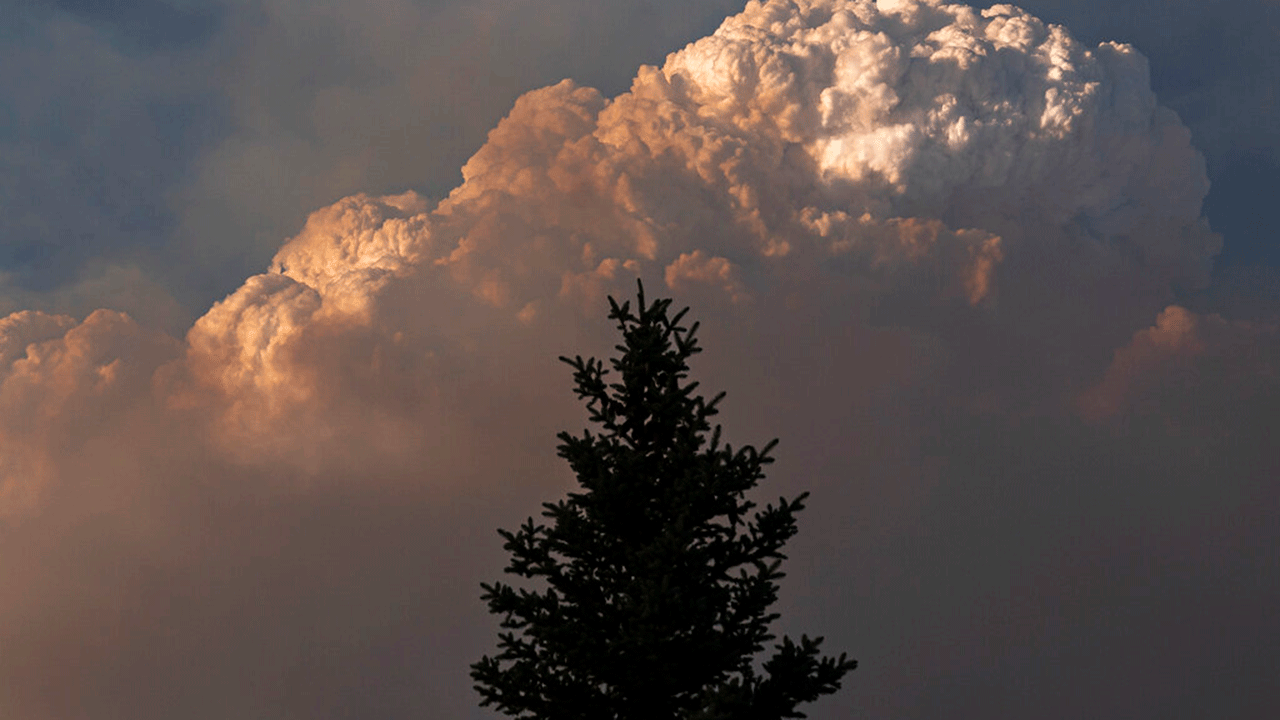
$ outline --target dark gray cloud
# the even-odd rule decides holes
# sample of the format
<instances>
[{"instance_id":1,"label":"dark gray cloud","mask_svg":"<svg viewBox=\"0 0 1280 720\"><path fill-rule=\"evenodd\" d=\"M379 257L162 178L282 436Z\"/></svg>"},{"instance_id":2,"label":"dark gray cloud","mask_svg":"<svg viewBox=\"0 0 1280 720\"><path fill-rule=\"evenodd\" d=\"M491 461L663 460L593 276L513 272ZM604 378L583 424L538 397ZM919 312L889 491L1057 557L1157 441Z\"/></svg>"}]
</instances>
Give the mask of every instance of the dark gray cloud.
<instances>
[{"instance_id":1,"label":"dark gray cloud","mask_svg":"<svg viewBox=\"0 0 1280 720\"><path fill-rule=\"evenodd\" d=\"M163 294L179 251L171 247L179 217L167 198L201 153L223 132L223 124L207 88L188 81L190 69L181 52L162 43L140 45L120 32L133 32L151 11L120 3L119 16L76 15L45 4L25 3L12 10L16 31L0 39L0 208L0 307L7 311L32 306L83 314L102 304L131 311L151 322L179 328L193 313L161 300L166 309L156 314L129 296L147 292ZM147 32L169 38L170 21L160 16ZM154 281L120 283L123 278L147 275ZM205 38L199 33L182 47L199 47Z\"/></svg>"},{"instance_id":2,"label":"dark gray cloud","mask_svg":"<svg viewBox=\"0 0 1280 720\"><path fill-rule=\"evenodd\" d=\"M217 5L165 0L126 0L104 4L86 0L24 0L35 7L67 14L104 29L110 36L114 45L132 53L152 53L185 48L206 41L217 32L224 8Z\"/></svg>"}]
</instances>

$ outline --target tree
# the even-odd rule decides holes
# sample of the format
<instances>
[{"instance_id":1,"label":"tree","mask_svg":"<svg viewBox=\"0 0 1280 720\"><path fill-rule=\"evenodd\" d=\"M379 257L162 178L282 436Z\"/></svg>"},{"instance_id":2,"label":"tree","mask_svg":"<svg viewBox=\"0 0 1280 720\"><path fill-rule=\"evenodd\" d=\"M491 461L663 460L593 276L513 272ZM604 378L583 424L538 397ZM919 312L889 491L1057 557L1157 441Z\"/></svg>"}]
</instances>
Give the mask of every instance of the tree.
<instances>
[{"instance_id":1,"label":"tree","mask_svg":"<svg viewBox=\"0 0 1280 720\"><path fill-rule=\"evenodd\" d=\"M783 546L797 531L795 517L808 493L760 509L744 496L761 480L776 439L759 451L748 445L734 451L708 423L725 393L707 402L687 379L689 358L700 351L694 337L699 324L680 326L687 309L669 317L666 298L646 306L641 285L636 312L610 298L611 316L625 340L611 364L620 382L606 383L608 372L600 361L560 358L573 367L577 393L599 433L560 434L559 455L568 461L583 489L556 503L544 503L545 525L530 519L515 532L498 530L512 559L505 571L534 582L535 590L498 583L481 584L490 612L502 617L497 656L486 656L470 667L483 705L518 718L544 720L771 720L806 717L795 706L839 690L841 678L857 664L851 659L818 656L821 638L784 639L757 671L755 657L773 637L768 627L779 615L768 610L776 600Z\"/></svg>"}]
</instances>

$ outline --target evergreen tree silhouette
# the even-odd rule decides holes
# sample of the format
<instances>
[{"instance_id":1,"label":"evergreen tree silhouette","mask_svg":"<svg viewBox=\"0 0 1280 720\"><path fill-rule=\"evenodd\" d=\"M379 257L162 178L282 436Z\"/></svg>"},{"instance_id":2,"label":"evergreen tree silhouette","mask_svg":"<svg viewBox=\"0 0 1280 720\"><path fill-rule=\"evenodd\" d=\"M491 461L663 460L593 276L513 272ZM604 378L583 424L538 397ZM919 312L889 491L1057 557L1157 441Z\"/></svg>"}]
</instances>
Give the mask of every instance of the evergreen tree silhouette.
<instances>
[{"instance_id":1,"label":"evergreen tree silhouette","mask_svg":"<svg viewBox=\"0 0 1280 720\"><path fill-rule=\"evenodd\" d=\"M700 351L694 336L699 324L681 327L687 308L669 317L670 299L646 305L641 284L636 311L610 297L611 315L624 339L611 363L617 382L609 383L602 361L560 358L573 367L577 395L584 400L598 433L560 434L559 455L568 461L582 488L562 501L544 504L545 525L530 519L515 532L498 530L512 559L505 572L533 581L533 590L500 583L481 584L490 612L502 617L497 654L471 665L482 704L517 718L544 720L770 720L806 717L795 707L836 691L856 661L819 655L820 638L783 639L757 669L756 657L770 640L784 544L797 532L795 517L808 493L760 509L744 496L761 481L775 439L761 450L720 444L720 427L708 425L725 393L706 401L687 380L689 358Z\"/></svg>"}]
</instances>

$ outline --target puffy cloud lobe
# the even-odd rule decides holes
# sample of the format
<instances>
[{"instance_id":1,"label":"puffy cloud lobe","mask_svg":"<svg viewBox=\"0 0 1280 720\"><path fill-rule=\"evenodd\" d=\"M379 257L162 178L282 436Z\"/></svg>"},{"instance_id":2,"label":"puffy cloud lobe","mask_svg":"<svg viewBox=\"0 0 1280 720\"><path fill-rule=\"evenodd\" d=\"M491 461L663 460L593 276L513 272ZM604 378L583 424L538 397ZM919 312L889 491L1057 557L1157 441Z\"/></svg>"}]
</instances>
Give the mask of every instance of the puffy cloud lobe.
<instances>
[{"instance_id":1,"label":"puffy cloud lobe","mask_svg":"<svg viewBox=\"0 0 1280 720\"><path fill-rule=\"evenodd\" d=\"M127 315L100 309L78 324L68 317L32 312L16 313L0 321L0 516L33 509L51 482L67 479L61 467L102 436L112 434L145 416L141 421L150 424L151 378L156 367L179 354L180 344L164 334L138 326Z\"/></svg>"},{"instance_id":2,"label":"puffy cloud lobe","mask_svg":"<svg viewBox=\"0 0 1280 720\"><path fill-rule=\"evenodd\" d=\"M51 315L34 311L19 311L0 320L0 362L6 368L10 368L13 363L23 358L33 344L57 338L76 325L72 318L61 315Z\"/></svg>"},{"instance_id":3,"label":"puffy cloud lobe","mask_svg":"<svg viewBox=\"0 0 1280 720\"><path fill-rule=\"evenodd\" d=\"M363 195L347 198L329 207L312 214L302 232L283 246L273 260L271 271L291 278L330 298L331 309L353 314L366 311L372 296L388 277L403 273L417 261L419 247L427 238L423 212L426 208L425 200L415 193L409 192L401 195L372 198Z\"/></svg>"},{"instance_id":4,"label":"puffy cloud lobe","mask_svg":"<svg viewBox=\"0 0 1280 720\"><path fill-rule=\"evenodd\" d=\"M665 269L665 281L668 287L677 292L686 292L690 285L705 284L716 288L727 294L734 303L744 302L749 299L732 263L723 257L708 257L700 250L696 250L692 253L683 253Z\"/></svg>"},{"instance_id":5,"label":"puffy cloud lobe","mask_svg":"<svg viewBox=\"0 0 1280 720\"><path fill-rule=\"evenodd\" d=\"M321 296L314 290L283 275L256 275L226 299L215 305L189 332L185 370L211 395L194 395L193 389L173 393L170 403L178 407L213 405L223 408L217 423L222 433L234 436L238 443L253 439L269 443L285 408L306 403L314 395L317 379L294 361L300 336L321 320L315 317L322 307Z\"/></svg>"},{"instance_id":6,"label":"puffy cloud lobe","mask_svg":"<svg viewBox=\"0 0 1280 720\"><path fill-rule=\"evenodd\" d=\"M1280 328L1273 324L1225 319L1218 315L1199 315L1179 306L1169 306L1159 316L1153 326L1136 333L1130 343L1118 350L1102 381L1080 397L1079 410L1090 421L1110 423L1152 420L1181 433L1213 434L1245 428L1250 432L1264 431L1280 404Z\"/></svg>"}]
</instances>

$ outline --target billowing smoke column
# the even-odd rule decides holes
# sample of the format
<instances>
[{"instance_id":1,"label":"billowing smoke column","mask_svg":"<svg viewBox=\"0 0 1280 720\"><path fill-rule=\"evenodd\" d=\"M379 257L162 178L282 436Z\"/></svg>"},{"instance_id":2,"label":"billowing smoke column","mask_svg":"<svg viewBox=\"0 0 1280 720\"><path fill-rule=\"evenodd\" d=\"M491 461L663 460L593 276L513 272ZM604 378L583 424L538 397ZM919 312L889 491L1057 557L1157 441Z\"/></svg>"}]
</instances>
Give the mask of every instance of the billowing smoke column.
<instances>
[{"instance_id":1,"label":"billowing smoke column","mask_svg":"<svg viewBox=\"0 0 1280 720\"><path fill-rule=\"evenodd\" d=\"M740 309L804 293L858 318L1010 346L1012 355L1053 354L1096 375L1116 344L1147 323L1169 298L1171 284L1199 284L1219 243L1198 214L1207 186L1202 162L1174 114L1155 103L1143 58L1129 46L1107 43L1089 49L1011 5L981 10L936 1L753 2L715 33L671 55L662 68L643 67L629 92L611 100L569 81L525 94L463 169L464 183L438 204L417 196L350 197L318 212L278 253L269 273L252 278L194 324L184 356L155 372L154 404L206 424L217 445L245 460L288 456L317 468L328 439L349 432L353 420L382 427L371 438L395 437L399 420L422 420L414 404L431 404L435 386L468 370L481 345L457 341L461 335L512 333L508 327L575 323L598 312L604 292L624 293L637 274L684 293L703 286ZM39 359L69 351L88 332L64 319L21 313L6 320L6 409L48 392L68 409L118 391L113 373L72 383L70 366ZM23 495L51 471L47 461L27 457L44 443L13 428L4 437L6 495ZM98 364L150 375L159 356L131 343L117 356L107 338Z\"/></svg>"}]
</instances>

